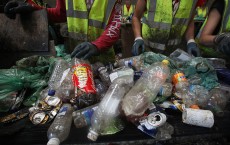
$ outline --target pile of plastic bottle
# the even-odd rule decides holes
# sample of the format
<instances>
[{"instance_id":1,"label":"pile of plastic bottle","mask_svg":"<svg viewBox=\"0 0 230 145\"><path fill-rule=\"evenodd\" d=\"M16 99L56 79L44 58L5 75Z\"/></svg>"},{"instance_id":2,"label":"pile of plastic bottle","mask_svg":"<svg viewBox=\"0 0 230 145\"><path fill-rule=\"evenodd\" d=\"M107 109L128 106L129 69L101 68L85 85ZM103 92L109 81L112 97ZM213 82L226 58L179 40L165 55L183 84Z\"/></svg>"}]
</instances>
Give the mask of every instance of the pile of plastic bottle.
<instances>
[{"instance_id":1,"label":"pile of plastic bottle","mask_svg":"<svg viewBox=\"0 0 230 145\"><path fill-rule=\"evenodd\" d=\"M182 112L182 118L184 123L205 127L212 127L214 122L214 115L223 116L223 110L228 99L221 86L221 85L208 89L200 84L201 80L200 76L187 77L181 68L175 66L172 68L171 60L178 62L177 66L181 66L181 61L191 61L193 58L181 50L177 50L168 58L164 58L151 64L146 65L141 56L138 56L117 60L115 64L106 65L99 62L91 64L87 61L74 58L71 63L60 58L54 67L48 83L48 87L40 93L41 96L34 107L30 109L30 120L35 124L43 124L46 122L53 121L47 132L48 144L59 144L67 138L69 133L72 121L74 122L75 127L79 128L89 126L88 137L91 141L96 141L99 136L107 134L113 134L120 131L125 127L122 123L121 116L126 118L130 123L134 123L141 131L159 140L165 140L170 139L173 132L173 127L167 121L167 115L162 110L168 108ZM197 113L197 118L193 118L192 113ZM204 70L201 63L199 71ZM199 115L204 117L198 121Z\"/></svg>"}]
</instances>

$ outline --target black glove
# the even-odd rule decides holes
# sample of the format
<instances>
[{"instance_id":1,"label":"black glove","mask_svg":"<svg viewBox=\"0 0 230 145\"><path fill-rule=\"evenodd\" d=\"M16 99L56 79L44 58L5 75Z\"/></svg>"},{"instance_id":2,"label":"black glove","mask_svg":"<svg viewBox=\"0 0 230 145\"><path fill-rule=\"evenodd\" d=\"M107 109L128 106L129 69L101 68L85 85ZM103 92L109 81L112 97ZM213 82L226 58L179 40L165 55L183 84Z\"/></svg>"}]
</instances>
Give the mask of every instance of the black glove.
<instances>
[{"instance_id":1,"label":"black glove","mask_svg":"<svg viewBox=\"0 0 230 145\"><path fill-rule=\"evenodd\" d=\"M7 3L4 8L4 12L7 17L11 19L15 19L16 17L16 13L24 14L25 13L29 13L35 10L35 8L30 5L30 4L18 1L11 1Z\"/></svg>"},{"instance_id":2,"label":"black glove","mask_svg":"<svg viewBox=\"0 0 230 145\"><path fill-rule=\"evenodd\" d=\"M87 59L95 55L98 55L99 53L99 51L97 47L91 43L89 42L84 42L76 46L74 50L71 54L71 58L75 57L78 58L83 59Z\"/></svg>"},{"instance_id":3,"label":"black glove","mask_svg":"<svg viewBox=\"0 0 230 145\"><path fill-rule=\"evenodd\" d=\"M226 55L230 55L230 33L224 33L217 35L214 40L214 42L217 46L218 50L225 54Z\"/></svg>"},{"instance_id":4,"label":"black glove","mask_svg":"<svg viewBox=\"0 0 230 145\"><path fill-rule=\"evenodd\" d=\"M191 42L187 44L187 52L191 55L192 55L196 57L200 57L201 55L200 54L200 50L195 42Z\"/></svg>"},{"instance_id":5,"label":"black glove","mask_svg":"<svg viewBox=\"0 0 230 145\"><path fill-rule=\"evenodd\" d=\"M145 49L144 42L142 39L137 39L134 43L132 49L132 55L135 56L136 56L144 52Z\"/></svg>"}]
</instances>

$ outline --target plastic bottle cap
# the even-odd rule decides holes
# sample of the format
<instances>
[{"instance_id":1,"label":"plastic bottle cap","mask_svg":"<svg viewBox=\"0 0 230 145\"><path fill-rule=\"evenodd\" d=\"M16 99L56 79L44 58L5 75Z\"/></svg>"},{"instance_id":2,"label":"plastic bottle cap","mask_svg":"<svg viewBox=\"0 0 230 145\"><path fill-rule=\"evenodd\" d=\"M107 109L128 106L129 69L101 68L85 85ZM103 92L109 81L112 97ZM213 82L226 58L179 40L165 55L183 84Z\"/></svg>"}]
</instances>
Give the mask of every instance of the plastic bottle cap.
<instances>
[{"instance_id":1,"label":"plastic bottle cap","mask_svg":"<svg viewBox=\"0 0 230 145\"><path fill-rule=\"evenodd\" d=\"M55 94L55 90L49 90L48 93L49 96L54 96Z\"/></svg>"},{"instance_id":2,"label":"plastic bottle cap","mask_svg":"<svg viewBox=\"0 0 230 145\"><path fill-rule=\"evenodd\" d=\"M52 138L48 141L47 145L59 145L60 144L60 140L57 138Z\"/></svg>"},{"instance_id":3,"label":"plastic bottle cap","mask_svg":"<svg viewBox=\"0 0 230 145\"><path fill-rule=\"evenodd\" d=\"M167 65L169 64L169 61L165 59L162 61L162 62Z\"/></svg>"},{"instance_id":4,"label":"plastic bottle cap","mask_svg":"<svg viewBox=\"0 0 230 145\"><path fill-rule=\"evenodd\" d=\"M91 130L90 131L87 136L87 138L93 141L96 141L98 137L98 133L94 132L96 131Z\"/></svg>"}]
</instances>

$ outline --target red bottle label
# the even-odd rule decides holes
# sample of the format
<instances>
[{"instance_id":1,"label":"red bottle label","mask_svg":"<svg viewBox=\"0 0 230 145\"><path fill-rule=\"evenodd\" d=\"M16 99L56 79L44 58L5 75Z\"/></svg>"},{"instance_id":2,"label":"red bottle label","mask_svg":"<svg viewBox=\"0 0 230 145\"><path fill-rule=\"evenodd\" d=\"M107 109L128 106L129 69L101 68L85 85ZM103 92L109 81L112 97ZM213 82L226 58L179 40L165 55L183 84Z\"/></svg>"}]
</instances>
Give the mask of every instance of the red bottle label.
<instances>
[{"instance_id":1,"label":"red bottle label","mask_svg":"<svg viewBox=\"0 0 230 145\"><path fill-rule=\"evenodd\" d=\"M92 71L90 65L86 64L78 64L73 67L74 72L73 73L73 82L76 89L79 89L84 92L88 94L90 93L92 94L96 94L96 90L94 82L93 77Z\"/></svg>"}]
</instances>

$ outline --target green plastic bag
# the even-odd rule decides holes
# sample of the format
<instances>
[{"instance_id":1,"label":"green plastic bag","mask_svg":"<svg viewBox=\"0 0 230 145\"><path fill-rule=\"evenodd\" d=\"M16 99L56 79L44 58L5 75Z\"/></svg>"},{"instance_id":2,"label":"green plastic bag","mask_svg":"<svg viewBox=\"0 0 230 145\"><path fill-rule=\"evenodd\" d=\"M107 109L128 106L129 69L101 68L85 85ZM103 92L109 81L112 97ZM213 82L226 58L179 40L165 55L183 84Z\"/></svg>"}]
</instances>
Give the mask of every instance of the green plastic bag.
<instances>
[{"instance_id":1,"label":"green plastic bag","mask_svg":"<svg viewBox=\"0 0 230 145\"><path fill-rule=\"evenodd\" d=\"M0 108L0 112L4 112L9 111L12 106L12 102L16 101L17 97L17 94L22 90L28 88L35 89L39 86L44 85L44 83L40 85L38 83L40 81L41 75L39 74L32 74L29 72L25 70L15 69L1 69L0 72L0 104L4 104L4 106L1 105Z\"/></svg>"}]
</instances>

